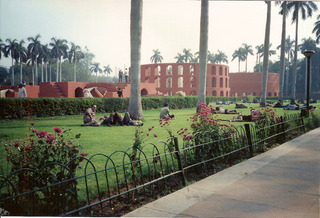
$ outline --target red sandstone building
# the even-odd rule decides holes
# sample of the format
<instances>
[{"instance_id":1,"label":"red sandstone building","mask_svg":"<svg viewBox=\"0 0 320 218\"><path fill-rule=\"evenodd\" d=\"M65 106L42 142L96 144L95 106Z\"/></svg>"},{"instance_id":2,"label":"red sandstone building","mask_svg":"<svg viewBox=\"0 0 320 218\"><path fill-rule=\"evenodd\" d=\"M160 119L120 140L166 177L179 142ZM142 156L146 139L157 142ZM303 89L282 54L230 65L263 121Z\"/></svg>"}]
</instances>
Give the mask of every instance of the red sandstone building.
<instances>
[{"instance_id":1,"label":"red sandstone building","mask_svg":"<svg viewBox=\"0 0 320 218\"><path fill-rule=\"evenodd\" d=\"M199 72L199 63L162 63L158 64L151 64L141 65L141 80L140 87L142 96L171 96L180 91L185 93L188 96L194 96L198 95ZM227 65L213 64L207 64L206 93L207 96L242 96L247 95L260 96L261 92L261 83L262 73L229 73L229 68ZM97 87L91 91L92 97L117 97L117 91L118 87L122 89L123 93L123 97L130 97L130 83L97 83L75 82L43 82L38 86L25 86L29 97L83 97L83 88ZM278 96L279 88L279 74L273 73L268 73L267 96ZM0 90L7 89L15 90L12 92L7 92L7 97L17 97L18 93L18 87L6 86L0 86Z\"/></svg>"}]
</instances>

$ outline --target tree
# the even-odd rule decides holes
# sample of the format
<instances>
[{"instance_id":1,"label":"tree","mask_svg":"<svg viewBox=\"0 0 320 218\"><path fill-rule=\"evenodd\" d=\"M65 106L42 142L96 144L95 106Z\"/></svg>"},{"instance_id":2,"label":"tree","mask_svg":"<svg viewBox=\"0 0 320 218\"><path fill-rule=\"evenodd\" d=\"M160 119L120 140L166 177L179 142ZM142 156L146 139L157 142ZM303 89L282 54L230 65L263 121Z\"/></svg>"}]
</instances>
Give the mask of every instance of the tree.
<instances>
[{"instance_id":1,"label":"tree","mask_svg":"<svg viewBox=\"0 0 320 218\"><path fill-rule=\"evenodd\" d=\"M96 73L96 83L97 81L98 75L98 71L100 74L102 71L102 69L100 67L100 63L93 63L92 68L91 66L90 71Z\"/></svg>"},{"instance_id":2,"label":"tree","mask_svg":"<svg viewBox=\"0 0 320 218\"><path fill-rule=\"evenodd\" d=\"M282 13L282 30L281 39L281 43L280 48L281 46L280 55L280 73L279 78L280 76L279 83L279 99L281 100L283 99L284 85L285 64L285 48L286 30L286 25L287 7L287 1L284 1L281 5L282 9L280 12L281 15Z\"/></svg>"},{"instance_id":3,"label":"tree","mask_svg":"<svg viewBox=\"0 0 320 218\"><path fill-rule=\"evenodd\" d=\"M215 54L215 59L217 63L221 64L222 63L227 63L228 65L228 59L227 55L223 52L219 50L218 49L216 56Z\"/></svg>"},{"instance_id":4,"label":"tree","mask_svg":"<svg viewBox=\"0 0 320 218\"><path fill-rule=\"evenodd\" d=\"M12 70L11 81L11 85L14 86L14 59L15 61L18 57L18 47L19 45L16 39L12 40L10 39L6 39L7 44L4 49L5 49L5 55L7 58L10 54L10 56L12 60Z\"/></svg>"},{"instance_id":5,"label":"tree","mask_svg":"<svg viewBox=\"0 0 320 218\"><path fill-rule=\"evenodd\" d=\"M163 58L160 54L160 52L157 48L156 50L153 50L154 54L150 59L150 61L156 64L159 62L160 63L162 62Z\"/></svg>"},{"instance_id":6,"label":"tree","mask_svg":"<svg viewBox=\"0 0 320 218\"><path fill-rule=\"evenodd\" d=\"M199 52L196 52L193 56L192 60L190 61L193 63L198 63L199 61Z\"/></svg>"},{"instance_id":7,"label":"tree","mask_svg":"<svg viewBox=\"0 0 320 218\"><path fill-rule=\"evenodd\" d=\"M249 72L247 70L247 62L248 56L249 54L253 55L253 53L252 46L250 45L248 45L245 43L242 44L243 47L245 59L246 63L245 72Z\"/></svg>"},{"instance_id":8,"label":"tree","mask_svg":"<svg viewBox=\"0 0 320 218\"><path fill-rule=\"evenodd\" d=\"M266 26L265 33L264 50L262 76L261 93L260 100L260 104L264 107L266 104L266 95L267 89L268 73L269 55L269 48L271 47L270 42L270 36L271 16L271 3L270 1L266 1L267 7L267 13Z\"/></svg>"},{"instance_id":9,"label":"tree","mask_svg":"<svg viewBox=\"0 0 320 218\"><path fill-rule=\"evenodd\" d=\"M233 56L232 61L237 58L238 58L238 72L240 72L240 63L241 61L245 61L245 57L246 58L244 49L241 47L237 50L235 50L232 56L232 58Z\"/></svg>"},{"instance_id":10,"label":"tree","mask_svg":"<svg viewBox=\"0 0 320 218\"><path fill-rule=\"evenodd\" d=\"M296 84L297 66L297 62L298 42L298 31L299 17L300 13L301 15L302 20L304 20L308 17L312 17L313 11L316 11L318 8L316 4L311 1L291 1L287 3L287 6L288 12L293 11L292 16L292 23L296 23L295 42L294 60L293 67L293 76L292 93L292 97L294 100L296 93Z\"/></svg>"},{"instance_id":11,"label":"tree","mask_svg":"<svg viewBox=\"0 0 320 218\"><path fill-rule=\"evenodd\" d=\"M215 54L210 52L211 51L206 52L208 53L207 56L207 62L212 63L216 63L217 62L216 59L216 55Z\"/></svg>"},{"instance_id":12,"label":"tree","mask_svg":"<svg viewBox=\"0 0 320 218\"><path fill-rule=\"evenodd\" d=\"M52 56L58 60L57 63L57 71L56 80L57 82L61 82L62 80L62 57L65 58L66 58L68 53L68 49L67 40L63 39L57 39L53 37L52 39L51 37L52 43L51 41L50 46L52 46L51 53L52 51ZM59 71L59 62L60 64L60 74Z\"/></svg>"},{"instance_id":13,"label":"tree","mask_svg":"<svg viewBox=\"0 0 320 218\"><path fill-rule=\"evenodd\" d=\"M272 44L271 42L269 45L269 57L271 57L271 56L276 54L276 50L271 50ZM264 57L265 49L263 44L262 49L263 47L263 52L261 53L261 57Z\"/></svg>"},{"instance_id":14,"label":"tree","mask_svg":"<svg viewBox=\"0 0 320 218\"><path fill-rule=\"evenodd\" d=\"M177 61L176 63L184 63L184 56L182 54L178 53L176 57L174 58L178 60Z\"/></svg>"},{"instance_id":15,"label":"tree","mask_svg":"<svg viewBox=\"0 0 320 218\"><path fill-rule=\"evenodd\" d=\"M256 54L256 65L258 65L259 67L258 72L261 72L260 68L260 62L261 64L260 58L262 57L261 54L262 54L264 49L263 44L262 44L260 45L259 45L255 47L257 51Z\"/></svg>"},{"instance_id":16,"label":"tree","mask_svg":"<svg viewBox=\"0 0 320 218\"><path fill-rule=\"evenodd\" d=\"M303 52L307 50L314 50L314 49L316 46L316 41L310 37L308 38L304 38L300 41L302 41L302 43L298 45L300 51Z\"/></svg>"},{"instance_id":17,"label":"tree","mask_svg":"<svg viewBox=\"0 0 320 218\"><path fill-rule=\"evenodd\" d=\"M80 46L76 45L72 42L71 41L71 46L70 50L68 54L68 59L70 63L73 62L74 68L74 82L76 82L76 65L79 61L79 60L84 58L84 54L81 50Z\"/></svg>"},{"instance_id":18,"label":"tree","mask_svg":"<svg viewBox=\"0 0 320 218\"><path fill-rule=\"evenodd\" d=\"M130 51L131 65L131 73L130 78L131 84L129 104L128 111L132 119L139 120L143 119L143 114L141 101L140 82L140 78L141 74L140 70L141 54L141 43L142 21L142 13L143 5L142 7L143 1L141 0L131 0L130 28L130 41L131 47Z\"/></svg>"},{"instance_id":19,"label":"tree","mask_svg":"<svg viewBox=\"0 0 320 218\"><path fill-rule=\"evenodd\" d=\"M42 37L38 34L34 37L28 37L28 41L30 41L30 42L27 48L28 50L28 56L32 64L32 81L36 86L38 83L38 72L37 63L37 59L40 53L41 49L41 44L39 40L40 37ZM33 68L34 70L34 64L35 62L36 70L34 75L34 73Z\"/></svg>"},{"instance_id":20,"label":"tree","mask_svg":"<svg viewBox=\"0 0 320 218\"><path fill-rule=\"evenodd\" d=\"M193 57L193 54L191 53L191 49L183 49L184 56L183 54L184 62L187 63L188 63L188 60L190 63Z\"/></svg>"},{"instance_id":21,"label":"tree","mask_svg":"<svg viewBox=\"0 0 320 218\"><path fill-rule=\"evenodd\" d=\"M2 40L1 38L0 41L0 60L2 58L2 54L6 53L5 52L5 45Z\"/></svg>"},{"instance_id":22,"label":"tree","mask_svg":"<svg viewBox=\"0 0 320 218\"><path fill-rule=\"evenodd\" d=\"M111 71L112 73L112 68L111 70L110 65L106 65L108 66L104 66L104 68L103 72L107 74L108 75L110 75Z\"/></svg>"},{"instance_id":23,"label":"tree","mask_svg":"<svg viewBox=\"0 0 320 218\"><path fill-rule=\"evenodd\" d=\"M315 33L316 35L316 42L319 43L320 41L320 15L318 15L317 20L314 25L314 29L313 29L312 33Z\"/></svg>"},{"instance_id":24,"label":"tree","mask_svg":"<svg viewBox=\"0 0 320 218\"><path fill-rule=\"evenodd\" d=\"M23 81L23 77L22 64L25 63L26 63L27 59L27 49L22 45L26 42L23 40L21 40L18 45L17 51L18 55L18 59L20 66L20 83L24 82ZM17 60L16 61L17 63Z\"/></svg>"},{"instance_id":25,"label":"tree","mask_svg":"<svg viewBox=\"0 0 320 218\"><path fill-rule=\"evenodd\" d=\"M207 64L208 44L208 12L209 8L208 4L208 0L201 0L201 9L200 30L200 37L199 62L200 60L199 69L199 89L198 100L198 104L205 103L206 97L206 78Z\"/></svg>"}]
</instances>

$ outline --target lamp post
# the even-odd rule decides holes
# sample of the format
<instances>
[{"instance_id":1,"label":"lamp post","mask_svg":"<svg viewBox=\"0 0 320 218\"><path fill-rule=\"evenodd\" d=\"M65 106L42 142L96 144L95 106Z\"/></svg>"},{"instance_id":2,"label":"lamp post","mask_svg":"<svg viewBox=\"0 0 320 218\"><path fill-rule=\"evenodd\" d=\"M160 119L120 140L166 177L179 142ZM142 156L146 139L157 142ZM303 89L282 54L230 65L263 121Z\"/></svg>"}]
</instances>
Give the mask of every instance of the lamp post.
<instances>
[{"instance_id":1,"label":"lamp post","mask_svg":"<svg viewBox=\"0 0 320 218\"><path fill-rule=\"evenodd\" d=\"M310 60L311 56L315 54L315 52L311 50L306 50L308 51L304 51L303 53L307 59L307 100L306 111L307 109L306 115L309 116L309 111L308 113L309 108L310 96L310 92L309 94L310 90Z\"/></svg>"}]
</instances>

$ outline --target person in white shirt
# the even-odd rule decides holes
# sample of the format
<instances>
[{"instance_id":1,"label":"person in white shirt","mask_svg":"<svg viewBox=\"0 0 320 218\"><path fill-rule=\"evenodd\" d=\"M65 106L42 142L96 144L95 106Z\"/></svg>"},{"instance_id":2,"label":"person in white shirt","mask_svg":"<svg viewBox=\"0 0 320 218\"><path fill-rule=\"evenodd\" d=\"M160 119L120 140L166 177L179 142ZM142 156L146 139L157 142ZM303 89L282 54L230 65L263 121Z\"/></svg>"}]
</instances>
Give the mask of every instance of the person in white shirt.
<instances>
[{"instance_id":1,"label":"person in white shirt","mask_svg":"<svg viewBox=\"0 0 320 218\"><path fill-rule=\"evenodd\" d=\"M27 84L24 82L20 84L19 85L18 97L27 97L27 92L25 88L23 87Z\"/></svg>"}]
</instances>

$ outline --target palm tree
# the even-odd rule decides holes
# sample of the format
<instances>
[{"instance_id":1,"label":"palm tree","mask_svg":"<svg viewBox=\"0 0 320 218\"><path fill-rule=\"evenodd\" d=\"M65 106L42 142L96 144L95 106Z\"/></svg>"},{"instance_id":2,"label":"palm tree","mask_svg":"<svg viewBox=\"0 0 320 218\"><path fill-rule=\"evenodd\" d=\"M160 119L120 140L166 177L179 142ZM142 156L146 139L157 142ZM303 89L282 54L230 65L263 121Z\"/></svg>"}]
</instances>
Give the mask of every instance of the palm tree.
<instances>
[{"instance_id":1,"label":"palm tree","mask_svg":"<svg viewBox=\"0 0 320 218\"><path fill-rule=\"evenodd\" d=\"M216 62L220 64L223 63L227 63L228 65L228 59L227 55L223 52L219 50L218 50L216 55L215 56Z\"/></svg>"},{"instance_id":2,"label":"palm tree","mask_svg":"<svg viewBox=\"0 0 320 218\"><path fill-rule=\"evenodd\" d=\"M18 56L20 67L20 83L22 83L23 79L22 64L25 63L26 63L27 59L27 49L22 45L26 42L23 40L21 40L18 45L18 49L17 50ZM17 60L16 61L17 63Z\"/></svg>"},{"instance_id":3,"label":"palm tree","mask_svg":"<svg viewBox=\"0 0 320 218\"><path fill-rule=\"evenodd\" d=\"M303 20L304 20L308 17L312 17L313 11L316 11L318 8L316 4L311 1L291 1L287 3L287 6L288 12L293 11L292 18L292 23L296 22L294 23L296 24L295 41L294 61L293 66L293 77L292 94L292 98L295 98L296 90L296 81L297 63L298 43L298 30L299 18L299 14L301 14L302 21Z\"/></svg>"},{"instance_id":4,"label":"palm tree","mask_svg":"<svg viewBox=\"0 0 320 218\"><path fill-rule=\"evenodd\" d=\"M232 61L237 58L238 58L238 72L240 72L240 63L241 61L245 61L245 57L246 58L244 49L241 47L237 50L235 50L232 56L232 58L233 56Z\"/></svg>"},{"instance_id":5,"label":"palm tree","mask_svg":"<svg viewBox=\"0 0 320 218\"><path fill-rule=\"evenodd\" d=\"M111 70L110 65L106 65L108 66L104 66L104 68L103 72L107 74L108 75L110 75L112 71L112 68Z\"/></svg>"},{"instance_id":6,"label":"palm tree","mask_svg":"<svg viewBox=\"0 0 320 218\"><path fill-rule=\"evenodd\" d=\"M92 72L96 73L96 83L97 81L98 76L98 72L101 73L102 71L102 69L100 67L100 63L93 63L90 69L91 72L94 73Z\"/></svg>"},{"instance_id":7,"label":"palm tree","mask_svg":"<svg viewBox=\"0 0 320 218\"><path fill-rule=\"evenodd\" d=\"M5 56L8 57L10 53L10 56L12 60L12 71L11 84L13 87L14 83L14 60L16 60L18 56L18 49L19 45L16 39L12 40L10 39L6 39L7 44L4 49L5 49Z\"/></svg>"},{"instance_id":8,"label":"palm tree","mask_svg":"<svg viewBox=\"0 0 320 218\"><path fill-rule=\"evenodd\" d=\"M76 82L76 65L78 61L79 63L79 60L84 58L84 54L81 50L80 46L76 45L75 44L71 42L71 46L70 50L68 54L68 59L70 63L73 62L74 66L74 82Z\"/></svg>"},{"instance_id":9,"label":"palm tree","mask_svg":"<svg viewBox=\"0 0 320 218\"><path fill-rule=\"evenodd\" d=\"M207 62L212 63L216 63L217 62L216 59L216 55L215 54L210 52L211 51L206 52L208 53L207 56Z\"/></svg>"},{"instance_id":10,"label":"palm tree","mask_svg":"<svg viewBox=\"0 0 320 218\"><path fill-rule=\"evenodd\" d=\"M191 49L183 49L183 54L184 52L183 58L184 56L184 62L187 63L188 63L188 60L190 63L193 57L193 54L191 53Z\"/></svg>"},{"instance_id":11,"label":"palm tree","mask_svg":"<svg viewBox=\"0 0 320 218\"><path fill-rule=\"evenodd\" d=\"M34 84L37 85L38 83L38 77L37 60L41 50L41 44L39 40L39 39L41 36L39 34L34 37L28 37L28 41L30 41L30 42L27 48L28 50L28 55L30 60L32 64L32 79ZM34 70L34 63L36 63L36 69L35 75L33 70L33 68Z\"/></svg>"},{"instance_id":12,"label":"palm tree","mask_svg":"<svg viewBox=\"0 0 320 218\"><path fill-rule=\"evenodd\" d=\"M194 63L198 63L199 61L199 52L196 52L193 56L191 62Z\"/></svg>"},{"instance_id":13,"label":"palm tree","mask_svg":"<svg viewBox=\"0 0 320 218\"><path fill-rule=\"evenodd\" d=\"M48 82L48 70L47 68L49 63L49 82L51 82L51 62L52 64L51 50L48 46L50 45L46 44L42 46L42 49L43 61L45 65L45 72L46 70L45 77L45 81Z\"/></svg>"},{"instance_id":14,"label":"palm tree","mask_svg":"<svg viewBox=\"0 0 320 218\"><path fill-rule=\"evenodd\" d=\"M300 51L303 52L307 50L315 50L316 46L316 41L310 37L308 38L304 38L300 41L302 41L302 43L298 45Z\"/></svg>"},{"instance_id":15,"label":"palm tree","mask_svg":"<svg viewBox=\"0 0 320 218\"><path fill-rule=\"evenodd\" d=\"M258 63L258 71L261 72L260 67L260 62L261 64L260 58L262 57L261 54L263 53L264 47L263 47L264 45L262 44L260 45L259 45L255 47L257 51L256 54L256 66Z\"/></svg>"},{"instance_id":16,"label":"palm tree","mask_svg":"<svg viewBox=\"0 0 320 218\"><path fill-rule=\"evenodd\" d=\"M160 52L157 48L156 50L153 50L154 54L150 59L150 61L156 64L159 62L160 63L162 62L163 58L160 54Z\"/></svg>"},{"instance_id":17,"label":"palm tree","mask_svg":"<svg viewBox=\"0 0 320 218\"><path fill-rule=\"evenodd\" d=\"M285 64L285 48L286 30L286 25L287 7L287 1L284 1L281 5L282 10L281 8L280 14L282 14L282 31L281 40L280 63L280 71L279 90L279 99L281 100L283 99L284 85Z\"/></svg>"},{"instance_id":18,"label":"palm tree","mask_svg":"<svg viewBox=\"0 0 320 218\"><path fill-rule=\"evenodd\" d=\"M174 58L178 60L177 61L176 63L184 63L184 56L179 53L178 53L176 57Z\"/></svg>"},{"instance_id":19,"label":"palm tree","mask_svg":"<svg viewBox=\"0 0 320 218\"><path fill-rule=\"evenodd\" d=\"M269 54L269 48L271 47L270 42L270 36L271 16L271 3L270 1L266 1L267 7L267 12L266 29L265 33L264 50L263 64L262 75L261 93L260 100L260 104L264 107L266 104L266 98L267 86L268 74Z\"/></svg>"},{"instance_id":20,"label":"palm tree","mask_svg":"<svg viewBox=\"0 0 320 218\"><path fill-rule=\"evenodd\" d=\"M53 37L52 39L51 37L52 43L51 41L50 46L52 46L51 53L52 51L52 56L58 60L57 63L57 71L56 80L57 82L62 81L62 62L61 57L66 58L67 56L68 45L67 44L67 40L63 39L57 39ZM59 71L59 62L60 64L60 74Z\"/></svg>"},{"instance_id":21,"label":"palm tree","mask_svg":"<svg viewBox=\"0 0 320 218\"><path fill-rule=\"evenodd\" d=\"M208 0L201 0L201 10L200 31L200 41L199 62L200 60L199 69L199 89L198 100L198 104L205 103L206 97L206 78L207 64L208 44L208 12L209 8L208 4ZM187 58L187 51L186 53L184 49L185 55Z\"/></svg>"},{"instance_id":22,"label":"palm tree","mask_svg":"<svg viewBox=\"0 0 320 218\"><path fill-rule=\"evenodd\" d=\"M242 44L244 50L245 58L246 63L245 72L249 72L247 70L247 62L248 56L249 54L253 55L253 53L252 46L250 45L248 45L245 43Z\"/></svg>"},{"instance_id":23,"label":"palm tree","mask_svg":"<svg viewBox=\"0 0 320 218\"><path fill-rule=\"evenodd\" d=\"M140 78L141 74L140 70L141 54L141 43L142 21L142 0L131 0L130 29L130 33L131 55L130 53L131 61L131 75L130 79L131 83L130 95L128 111L132 119L139 120L143 119L143 114L141 101L140 82Z\"/></svg>"},{"instance_id":24,"label":"palm tree","mask_svg":"<svg viewBox=\"0 0 320 218\"><path fill-rule=\"evenodd\" d=\"M5 50L4 51L5 45L2 40L1 38L0 40L0 60L2 58L2 54L4 54Z\"/></svg>"},{"instance_id":25,"label":"palm tree","mask_svg":"<svg viewBox=\"0 0 320 218\"><path fill-rule=\"evenodd\" d=\"M316 42L319 43L320 41L320 15L318 15L317 20L314 25L314 29L313 29L312 33L315 33L316 35Z\"/></svg>"},{"instance_id":26,"label":"palm tree","mask_svg":"<svg viewBox=\"0 0 320 218\"><path fill-rule=\"evenodd\" d=\"M271 42L269 45L269 57L271 57L271 56L276 54L276 50L271 50L272 44ZM265 49L263 44L262 49L263 47L263 52L261 53L261 57L264 57Z\"/></svg>"}]
</instances>

